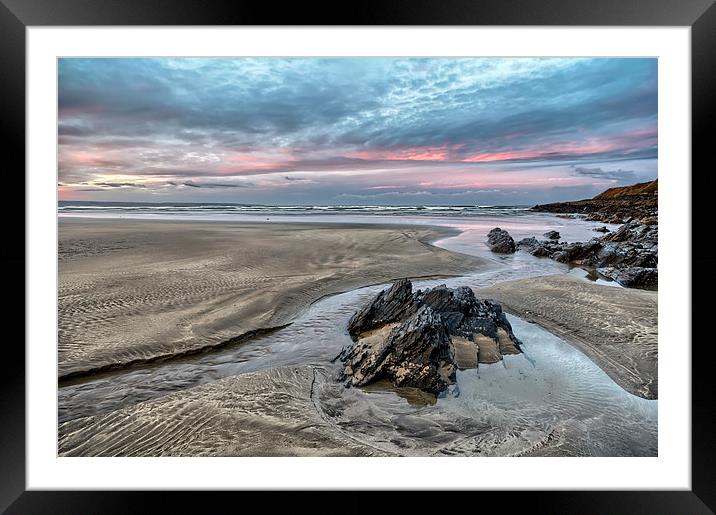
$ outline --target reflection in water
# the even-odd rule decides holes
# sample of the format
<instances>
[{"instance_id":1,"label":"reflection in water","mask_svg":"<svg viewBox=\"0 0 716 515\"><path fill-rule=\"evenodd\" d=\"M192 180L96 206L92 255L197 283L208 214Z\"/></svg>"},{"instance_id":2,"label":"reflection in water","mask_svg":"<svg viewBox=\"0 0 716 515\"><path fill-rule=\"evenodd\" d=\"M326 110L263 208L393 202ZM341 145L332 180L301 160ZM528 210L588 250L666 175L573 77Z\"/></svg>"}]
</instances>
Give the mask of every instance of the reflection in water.
<instances>
[{"instance_id":1,"label":"reflection in water","mask_svg":"<svg viewBox=\"0 0 716 515\"><path fill-rule=\"evenodd\" d=\"M350 340L345 328L351 315L384 287L374 286L328 297L313 304L289 327L235 347L126 371L111 373L60 385L58 417L60 421L106 412L228 376L281 366L305 364L321 366L329 374L317 385L316 406L329 424L354 438L393 453L422 455L474 455L497 456L520 455L657 455L657 401L643 400L624 391L580 351L535 325L510 316L516 336L523 342L524 355L507 356L498 363L458 372L457 389L437 400L418 391L377 384L367 388L344 388L334 380L340 364L330 362ZM479 255L506 265L465 277L414 282L416 289L438 285L482 287L506 280L569 271L569 266L521 252L508 256L492 256L484 245L485 234L495 225L491 222L465 226L461 235L439 242L440 246L460 252ZM544 220L534 221L524 217L515 224L503 218L501 226L518 238L539 235L546 230ZM586 240L594 224L560 221L566 224L558 229L566 238Z\"/></svg>"}]
</instances>

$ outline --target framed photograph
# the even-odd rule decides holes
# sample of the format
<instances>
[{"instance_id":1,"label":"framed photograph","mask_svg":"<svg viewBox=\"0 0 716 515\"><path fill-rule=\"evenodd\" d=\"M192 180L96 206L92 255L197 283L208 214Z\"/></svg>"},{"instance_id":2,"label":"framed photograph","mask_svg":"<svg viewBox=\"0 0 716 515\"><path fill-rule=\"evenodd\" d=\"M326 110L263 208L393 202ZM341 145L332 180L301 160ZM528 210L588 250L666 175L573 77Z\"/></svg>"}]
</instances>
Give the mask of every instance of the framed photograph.
<instances>
[{"instance_id":1,"label":"framed photograph","mask_svg":"<svg viewBox=\"0 0 716 515\"><path fill-rule=\"evenodd\" d=\"M693 193L710 191L710 177L690 171L709 154L705 127L713 112L716 12L712 1L539 2L380 3L348 17L301 5L276 12L269 5L177 2L1 1L6 154L17 158L6 174L26 224L8 223L8 244L2 259L27 302L9 305L25 318L24 347L8 344L0 506L9 513L44 513L61 504L72 512L125 512L139 490L463 490L498 496L502 490L527 491L519 499L554 513L713 513L713 409L694 326L707 307L692 294L692 270L704 270L693 291L709 291L709 256L691 255L692 238L708 231Z\"/></svg>"}]
</instances>

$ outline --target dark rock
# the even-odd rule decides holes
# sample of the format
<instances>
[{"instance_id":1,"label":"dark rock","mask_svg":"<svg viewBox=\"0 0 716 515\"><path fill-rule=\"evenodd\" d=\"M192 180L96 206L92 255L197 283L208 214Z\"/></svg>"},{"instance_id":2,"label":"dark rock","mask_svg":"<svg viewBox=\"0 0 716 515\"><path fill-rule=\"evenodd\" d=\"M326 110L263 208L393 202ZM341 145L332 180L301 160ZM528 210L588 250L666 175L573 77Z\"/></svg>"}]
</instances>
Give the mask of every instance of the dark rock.
<instances>
[{"instance_id":1,"label":"dark rock","mask_svg":"<svg viewBox=\"0 0 716 515\"><path fill-rule=\"evenodd\" d=\"M342 358L345 366L339 379L353 386L364 386L379 378L387 378L397 386L406 386L415 387L436 394L455 382L454 352L449 335L440 315L424 304L412 315L395 328L383 342L376 345L363 345L359 342Z\"/></svg>"},{"instance_id":2,"label":"dark rock","mask_svg":"<svg viewBox=\"0 0 716 515\"><path fill-rule=\"evenodd\" d=\"M548 257L553 251L553 250L547 247L542 245L538 245L538 246L534 248L531 250L531 254L537 257Z\"/></svg>"},{"instance_id":3,"label":"dark rock","mask_svg":"<svg viewBox=\"0 0 716 515\"><path fill-rule=\"evenodd\" d=\"M551 230L543 234L547 239L552 240L559 240L560 238L560 233L557 231Z\"/></svg>"},{"instance_id":4,"label":"dark rock","mask_svg":"<svg viewBox=\"0 0 716 515\"><path fill-rule=\"evenodd\" d=\"M600 244L593 240L585 243L577 242L559 245L554 245L549 249L554 251L549 255L554 260L565 263L573 262L577 262L584 259L600 248Z\"/></svg>"},{"instance_id":5,"label":"dark rock","mask_svg":"<svg viewBox=\"0 0 716 515\"><path fill-rule=\"evenodd\" d=\"M455 382L456 363L453 338L461 339L461 345L472 345L474 349L473 357L478 351L478 342L489 343L495 352L490 355L502 360L502 355L520 352L520 345L500 305L492 301L477 299L472 289L465 287L453 289L443 285L423 291L412 292L412 284L407 279L399 281L376 296L373 301L356 313L350 321L349 331L355 343L344 349L339 356L345 367L338 378L347 385L362 386L379 379L389 379L397 386L412 386L437 394Z\"/></svg>"},{"instance_id":6,"label":"dark rock","mask_svg":"<svg viewBox=\"0 0 716 515\"><path fill-rule=\"evenodd\" d=\"M594 228L593 231L605 233L610 232L608 228L606 226L602 226L600 227Z\"/></svg>"},{"instance_id":7,"label":"dark rock","mask_svg":"<svg viewBox=\"0 0 716 515\"><path fill-rule=\"evenodd\" d=\"M632 221L621 226L615 231L602 237L603 241L638 243L653 242L658 241L658 226L641 224L639 221Z\"/></svg>"},{"instance_id":8,"label":"dark rock","mask_svg":"<svg viewBox=\"0 0 716 515\"><path fill-rule=\"evenodd\" d=\"M568 252L564 251L559 251L552 253L549 257L554 260L562 263L566 263L570 262L570 257Z\"/></svg>"},{"instance_id":9,"label":"dark rock","mask_svg":"<svg viewBox=\"0 0 716 515\"><path fill-rule=\"evenodd\" d=\"M553 241L548 240L540 241L533 237L525 238L515 244L518 249L526 251L535 256L540 257L547 257L556 252L561 250L561 246Z\"/></svg>"},{"instance_id":10,"label":"dark rock","mask_svg":"<svg viewBox=\"0 0 716 515\"><path fill-rule=\"evenodd\" d=\"M539 241L535 238L533 237L529 237L518 241L516 244L517 249L518 248L533 248L539 245Z\"/></svg>"},{"instance_id":11,"label":"dark rock","mask_svg":"<svg viewBox=\"0 0 716 515\"><path fill-rule=\"evenodd\" d=\"M514 253L516 249L515 242L508 232L499 228L494 228L487 234L488 238L487 243L492 252L508 254L509 253Z\"/></svg>"},{"instance_id":12,"label":"dark rock","mask_svg":"<svg viewBox=\"0 0 716 515\"><path fill-rule=\"evenodd\" d=\"M381 291L373 301L354 314L348 324L348 332L353 336L387 324L401 320L417 311L418 305L413 303L412 284L409 279L401 279L393 284L389 289Z\"/></svg>"},{"instance_id":13,"label":"dark rock","mask_svg":"<svg viewBox=\"0 0 716 515\"><path fill-rule=\"evenodd\" d=\"M417 301L428 305L442 316L451 335L470 338L476 333L496 339L498 327L504 329L513 340L519 345L519 341L514 335L510 324L502 310L501 305L488 299L482 300L477 299L472 289L464 286L456 289L449 289L444 284L423 292L419 291L415 295ZM447 322L450 318L457 323Z\"/></svg>"},{"instance_id":14,"label":"dark rock","mask_svg":"<svg viewBox=\"0 0 716 515\"><path fill-rule=\"evenodd\" d=\"M658 273L657 268L647 267L636 267L628 266L623 268L612 267L598 268L597 272L604 276L617 282L624 287L635 288L658 288Z\"/></svg>"}]
</instances>

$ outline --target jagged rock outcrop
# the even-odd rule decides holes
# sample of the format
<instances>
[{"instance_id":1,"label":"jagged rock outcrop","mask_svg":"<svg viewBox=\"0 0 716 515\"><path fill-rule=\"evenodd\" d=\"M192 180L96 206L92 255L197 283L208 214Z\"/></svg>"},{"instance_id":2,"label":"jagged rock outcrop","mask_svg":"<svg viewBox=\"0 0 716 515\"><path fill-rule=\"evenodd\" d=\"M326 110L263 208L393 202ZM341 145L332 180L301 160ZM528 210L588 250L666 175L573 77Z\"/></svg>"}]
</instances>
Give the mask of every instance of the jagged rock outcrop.
<instances>
[{"instance_id":1,"label":"jagged rock outcrop","mask_svg":"<svg viewBox=\"0 0 716 515\"><path fill-rule=\"evenodd\" d=\"M563 263L572 263L596 269L601 275L617 281L624 287L653 288L658 287L658 225L647 225L633 221L623 225L618 229L603 236L593 238L587 242L561 243L550 240L538 240L532 237L521 240L516 244L518 248L538 257L547 257Z\"/></svg>"},{"instance_id":2,"label":"jagged rock outcrop","mask_svg":"<svg viewBox=\"0 0 716 515\"><path fill-rule=\"evenodd\" d=\"M363 386L379 379L388 379L398 386L413 386L437 395L455 382L456 368L475 368L479 362L486 363L498 361L506 354L520 353L520 344L499 304L489 300L478 300L469 287L451 289L443 285L430 289L413 292L410 280L402 279L380 293L350 319L348 330L355 344L343 349L339 357L344 367L338 378L349 386Z\"/></svg>"},{"instance_id":3,"label":"jagged rock outcrop","mask_svg":"<svg viewBox=\"0 0 716 515\"><path fill-rule=\"evenodd\" d=\"M562 213L576 213L585 215L588 220L619 224L635 220L647 225L656 225L658 218L658 180L628 186L611 188L592 198L569 202L554 203L534 206L531 210L541 212Z\"/></svg>"},{"instance_id":4,"label":"jagged rock outcrop","mask_svg":"<svg viewBox=\"0 0 716 515\"><path fill-rule=\"evenodd\" d=\"M508 232L497 227L491 230L487 235L488 238L487 243L492 252L508 254L509 253L514 253L516 249L515 242Z\"/></svg>"},{"instance_id":5,"label":"jagged rock outcrop","mask_svg":"<svg viewBox=\"0 0 716 515\"><path fill-rule=\"evenodd\" d=\"M376 338L373 334L361 339L341 357L345 365L341 378L354 386L362 386L381 378L388 378L397 386L410 386L434 393L439 393L455 381L454 349L446 328L440 316L424 304L413 314L396 327L384 338Z\"/></svg>"},{"instance_id":6,"label":"jagged rock outcrop","mask_svg":"<svg viewBox=\"0 0 716 515\"><path fill-rule=\"evenodd\" d=\"M352 336L404 319L417 311L418 304L414 302L411 281L407 279L399 279L389 288L380 292L375 299L353 315L348 324L348 331Z\"/></svg>"}]
</instances>

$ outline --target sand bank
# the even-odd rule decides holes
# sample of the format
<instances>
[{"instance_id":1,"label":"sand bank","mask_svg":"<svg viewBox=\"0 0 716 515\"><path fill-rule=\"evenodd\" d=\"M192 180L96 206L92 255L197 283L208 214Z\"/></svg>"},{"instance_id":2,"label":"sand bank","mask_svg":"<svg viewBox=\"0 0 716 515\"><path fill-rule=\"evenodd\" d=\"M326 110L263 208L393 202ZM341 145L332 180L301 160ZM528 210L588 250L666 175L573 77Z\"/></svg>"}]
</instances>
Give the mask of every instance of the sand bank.
<instances>
[{"instance_id":1,"label":"sand bank","mask_svg":"<svg viewBox=\"0 0 716 515\"><path fill-rule=\"evenodd\" d=\"M549 331L578 347L608 374L612 379L629 392L647 399L656 399L658 395L657 364L658 325L657 292L622 288L600 285L565 275L551 275L500 283L477 291L477 296L493 298L501 303L506 311L540 325Z\"/></svg>"},{"instance_id":2,"label":"sand bank","mask_svg":"<svg viewBox=\"0 0 716 515\"><path fill-rule=\"evenodd\" d=\"M59 221L58 366L60 378L160 359L219 345L253 332L285 325L301 310L324 295L407 277L460 275L487 266L487 261L433 247L430 242L456 233L449 229L433 227L349 224L299 224L100 220L63 219Z\"/></svg>"}]
</instances>

